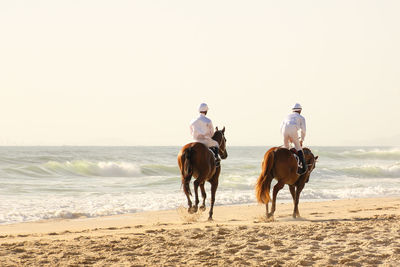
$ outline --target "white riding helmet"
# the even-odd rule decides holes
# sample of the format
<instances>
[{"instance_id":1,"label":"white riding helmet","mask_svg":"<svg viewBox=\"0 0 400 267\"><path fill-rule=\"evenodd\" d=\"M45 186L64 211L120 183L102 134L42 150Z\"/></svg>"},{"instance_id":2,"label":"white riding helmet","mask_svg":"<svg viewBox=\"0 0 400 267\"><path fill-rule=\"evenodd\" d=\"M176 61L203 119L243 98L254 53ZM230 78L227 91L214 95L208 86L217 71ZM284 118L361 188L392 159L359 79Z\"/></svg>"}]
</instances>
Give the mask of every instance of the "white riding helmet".
<instances>
[{"instance_id":1,"label":"white riding helmet","mask_svg":"<svg viewBox=\"0 0 400 267\"><path fill-rule=\"evenodd\" d=\"M302 110L302 106L298 103L297 103L293 106L292 110L295 111L301 111Z\"/></svg>"},{"instance_id":2,"label":"white riding helmet","mask_svg":"<svg viewBox=\"0 0 400 267\"><path fill-rule=\"evenodd\" d=\"M199 107L199 112L207 112L208 110L208 105L205 103L201 103Z\"/></svg>"}]
</instances>

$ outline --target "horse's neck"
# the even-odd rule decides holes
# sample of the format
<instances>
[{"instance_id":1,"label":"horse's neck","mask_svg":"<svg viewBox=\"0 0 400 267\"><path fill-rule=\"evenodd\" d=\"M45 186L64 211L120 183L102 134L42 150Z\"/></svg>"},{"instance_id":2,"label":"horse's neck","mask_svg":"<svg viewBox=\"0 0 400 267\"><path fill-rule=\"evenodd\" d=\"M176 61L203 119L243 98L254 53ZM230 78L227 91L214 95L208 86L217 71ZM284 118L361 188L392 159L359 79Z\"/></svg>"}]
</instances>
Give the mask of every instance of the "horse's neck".
<instances>
[{"instance_id":1,"label":"horse's neck","mask_svg":"<svg viewBox=\"0 0 400 267\"><path fill-rule=\"evenodd\" d=\"M212 136L212 139L218 143L219 146L221 142L221 140L218 140L216 133Z\"/></svg>"}]
</instances>

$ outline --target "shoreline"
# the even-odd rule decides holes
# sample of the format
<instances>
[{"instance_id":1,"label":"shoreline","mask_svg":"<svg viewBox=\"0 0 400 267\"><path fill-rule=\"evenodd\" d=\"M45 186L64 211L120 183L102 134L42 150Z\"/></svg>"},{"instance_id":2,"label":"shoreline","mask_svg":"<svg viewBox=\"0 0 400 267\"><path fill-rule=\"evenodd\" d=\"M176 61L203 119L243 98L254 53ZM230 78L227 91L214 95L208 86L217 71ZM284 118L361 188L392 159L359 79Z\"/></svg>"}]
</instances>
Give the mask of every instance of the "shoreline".
<instances>
[{"instance_id":1,"label":"shoreline","mask_svg":"<svg viewBox=\"0 0 400 267\"><path fill-rule=\"evenodd\" d=\"M214 265L245 264L253 266L259 265L308 266L306 265L329 266L339 264L360 266L385 264L389 266L400 264L400 197L335 200L316 202L300 202L299 207L301 218L293 219L291 215L293 211L293 203L277 203L274 219L270 220L265 218L265 205L214 206L214 221L208 222L208 209L200 214L189 215L184 207L173 210L143 212L131 214L92 218L47 220L38 222L27 222L0 226L0 265L39 265L43 266L76 264L107 265L182 265L197 264L203 266Z\"/></svg>"},{"instance_id":2,"label":"shoreline","mask_svg":"<svg viewBox=\"0 0 400 267\"><path fill-rule=\"evenodd\" d=\"M159 213L161 214L175 211L181 213L185 208L182 204L182 206L175 208L163 210L156 210L140 211L133 213L129 213L109 215L91 217L81 216L75 216L71 218L66 217L43 219L31 221L15 222L0 224L0 234L2 229L13 228L17 228L13 226L28 224L36 224L40 225L45 224L51 224L55 223L57 224L64 221L69 222L91 220L95 221L104 219L105 220L119 220L119 217L130 217L133 219L137 218L146 217L139 214L150 215L151 218L153 214ZM324 202L345 201L371 199L400 199L400 196L392 196L390 197L371 197L359 198L337 199L300 199L300 205L303 203L317 203ZM244 206L248 207L259 206L265 206L260 204L253 202L254 203L235 204L217 205L213 208L221 208L223 209L233 207L240 207ZM278 199L276 204L279 205L286 204L284 205L289 205L293 203L293 199ZM208 214L209 203L205 203L207 204L207 210L204 212Z\"/></svg>"},{"instance_id":3,"label":"shoreline","mask_svg":"<svg viewBox=\"0 0 400 267\"><path fill-rule=\"evenodd\" d=\"M62 218L49 219L34 221L20 222L0 225L0 234L27 234L34 233L39 234L49 232L68 230L70 228L80 230L89 230L97 228L114 227L116 226L121 227L131 225L144 225L148 226L156 224L202 223L212 223L207 221L209 206L206 211L191 215L187 213L187 208L182 206L174 209L150 211L144 211L133 213L94 217ZM311 209L321 206L336 208L342 204L344 205L355 204L361 202L365 204L370 203L376 207L375 201L381 203L396 201L400 202L400 197L384 197L380 198L363 198L322 200L300 201L299 206L300 213L303 219L296 220L303 220L305 215L311 217L304 220L314 222L317 213L310 213ZM214 222L226 222L227 218L234 221L233 215L228 215L230 209L239 210L250 216L246 219L244 215L238 215L238 221L251 221L251 218L261 217L265 216L265 204L241 204L214 206ZM290 221L293 205L292 200L285 201L277 199L277 207L274 216L276 223L280 217ZM349 219L348 216L341 211L342 219ZM341 219L333 216L327 216L326 219ZM303 214L302 206L308 214ZM222 211L222 218L217 216ZM361 214L365 215L366 211ZM350 214L354 212L350 211Z\"/></svg>"}]
</instances>

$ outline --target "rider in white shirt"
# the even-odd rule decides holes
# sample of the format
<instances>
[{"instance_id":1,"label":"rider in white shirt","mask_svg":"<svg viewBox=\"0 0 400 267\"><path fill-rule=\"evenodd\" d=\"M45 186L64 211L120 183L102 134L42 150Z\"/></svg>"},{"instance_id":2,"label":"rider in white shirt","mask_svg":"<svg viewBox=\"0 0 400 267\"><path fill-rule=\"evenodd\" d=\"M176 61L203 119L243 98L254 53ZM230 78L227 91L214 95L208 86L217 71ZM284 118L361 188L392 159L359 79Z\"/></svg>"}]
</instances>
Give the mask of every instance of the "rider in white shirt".
<instances>
[{"instance_id":1,"label":"rider in white shirt","mask_svg":"<svg viewBox=\"0 0 400 267\"><path fill-rule=\"evenodd\" d=\"M289 149L289 143L293 143L295 147L298 152L298 155L302 163L303 167L299 172L302 174L307 171L307 166L305 161L304 154L302 149L302 145L306 134L306 125L305 118L299 114L301 114L302 108L300 104L296 103L292 109L293 113L289 114L284 120L281 125L281 132L284 138L284 147ZM298 133L299 129L301 132L301 137L299 141Z\"/></svg>"},{"instance_id":2,"label":"rider in white shirt","mask_svg":"<svg viewBox=\"0 0 400 267\"><path fill-rule=\"evenodd\" d=\"M193 138L195 142L199 142L202 143L211 149L214 153L217 160L219 160L218 153L218 149L219 145L216 141L211 138L214 134L214 128L211 120L206 117L208 111L208 107L206 103L202 103L199 107L200 114L198 118L194 119L190 124L190 131Z\"/></svg>"}]
</instances>

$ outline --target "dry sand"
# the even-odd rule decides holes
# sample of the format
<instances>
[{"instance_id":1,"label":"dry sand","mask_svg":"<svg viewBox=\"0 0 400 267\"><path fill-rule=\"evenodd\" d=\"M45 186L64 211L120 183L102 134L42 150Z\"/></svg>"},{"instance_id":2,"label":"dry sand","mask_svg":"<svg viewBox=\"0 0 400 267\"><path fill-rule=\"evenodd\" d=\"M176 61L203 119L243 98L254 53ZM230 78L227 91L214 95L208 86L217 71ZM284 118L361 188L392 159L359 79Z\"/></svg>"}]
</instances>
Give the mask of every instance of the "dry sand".
<instances>
[{"instance_id":1,"label":"dry sand","mask_svg":"<svg viewBox=\"0 0 400 267\"><path fill-rule=\"evenodd\" d=\"M400 198L383 198L381 199L361 199L318 202L301 202L299 207L302 218L293 220L291 216L293 207L292 203L278 204L274 220L266 220L264 216L265 206L260 205L238 206L217 206L214 211L214 221L207 222L207 212L189 216L184 208L166 211L140 213L127 215L86 219L58 220L0 226L0 266L80 266L84 265L105 266L184 266L188 265L197 266L335 266L400 266Z\"/></svg>"}]
</instances>

